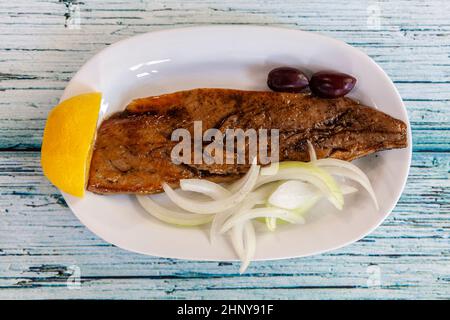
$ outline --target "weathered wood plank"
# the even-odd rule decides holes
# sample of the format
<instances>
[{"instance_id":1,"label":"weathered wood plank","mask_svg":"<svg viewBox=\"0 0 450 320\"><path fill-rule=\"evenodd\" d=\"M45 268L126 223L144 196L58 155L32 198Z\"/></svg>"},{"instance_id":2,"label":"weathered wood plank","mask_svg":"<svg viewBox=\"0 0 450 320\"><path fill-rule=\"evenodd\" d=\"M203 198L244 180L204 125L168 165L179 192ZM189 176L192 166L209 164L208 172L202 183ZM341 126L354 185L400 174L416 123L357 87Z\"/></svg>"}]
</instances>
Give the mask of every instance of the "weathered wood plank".
<instances>
[{"instance_id":1,"label":"weathered wood plank","mask_svg":"<svg viewBox=\"0 0 450 320\"><path fill-rule=\"evenodd\" d=\"M0 152L0 159L0 266L0 298L52 297L155 298L233 298L270 298L275 293L278 298L330 298L334 297L351 298L428 298L450 298L448 267L450 260L448 232L450 228L450 183L449 179L450 153L415 153L407 187L394 213L373 233L364 239L352 245L330 253L307 258L255 263L244 277L238 276L237 263L228 263L185 261L148 257L127 252L107 244L85 229L70 212L58 192L42 177L37 152ZM82 290L67 290L66 283L72 264L81 268ZM367 268L372 264L380 268L381 278L381 287L367 287ZM266 291L270 288L276 291Z\"/></svg>"},{"instance_id":2,"label":"weathered wood plank","mask_svg":"<svg viewBox=\"0 0 450 320\"><path fill-rule=\"evenodd\" d=\"M411 286L407 285L403 287L396 286L364 287L367 278L361 281L363 285L309 286L305 284L302 276L294 277L267 277L256 278L234 277L229 278L169 279L151 279L145 278L117 279L113 282L109 279L90 279L83 282L79 290L70 290L66 288L65 283L48 285L43 280L41 285L32 286L26 290L12 288L8 289L2 297L6 299L28 299L32 298L45 299L66 298L93 299L101 297L103 299L121 299L125 298L132 299L225 299L388 299L424 299L431 296L437 299L448 299L448 294L438 289L439 283L429 288ZM327 277L321 283L327 283ZM274 288L273 284L281 283Z\"/></svg>"}]
</instances>

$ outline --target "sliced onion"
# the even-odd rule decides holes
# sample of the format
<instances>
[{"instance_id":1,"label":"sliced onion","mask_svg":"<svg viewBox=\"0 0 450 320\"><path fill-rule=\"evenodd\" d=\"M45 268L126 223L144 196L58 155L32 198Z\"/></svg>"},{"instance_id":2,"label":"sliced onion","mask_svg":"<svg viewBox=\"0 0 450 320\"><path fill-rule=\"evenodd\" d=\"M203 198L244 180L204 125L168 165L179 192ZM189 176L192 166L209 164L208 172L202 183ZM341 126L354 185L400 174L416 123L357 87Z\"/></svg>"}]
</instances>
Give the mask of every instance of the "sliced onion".
<instances>
[{"instance_id":1,"label":"sliced onion","mask_svg":"<svg viewBox=\"0 0 450 320\"><path fill-rule=\"evenodd\" d=\"M269 182L280 180L300 180L308 182L312 184L322 191L326 195L330 202L332 202L338 210L342 210L344 201L342 193L336 181L324 170L309 163L285 161L285 162L279 163L279 168L277 173L272 175L264 175L264 170L272 170L268 167L261 168L261 175L256 185L259 186Z\"/></svg>"},{"instance_id":2,"label":"sliced onion","mask_svg":"<svg viewBox=\"0 0 450 320\"><path fill-rule=\"evenodd\" d=\"M244 228L244 255L241 263L240 270L240 274L244 273L253 259L255 254L256 248L256 237L254 228L253 224L251 220L250 220L245 223Z\"/></svg>"},{"instance_id":3,"label":"sliced onion","mask_svg":"<svg viewBox=\"0 0 450 320\"><path fill-rule=\"evenodd\" d=\"M245 183L245 179L242 178L238 180L229 184L227 187L227 191L228 190L232 193L234 193L238 191L238 190L242 188L243 184ZM255 157L251 160L252 166L257 164L257 158Z\"/></svg>"},{"instance_id":4,"label":"sliced onion","mask_svg":"<svg viewBox=\"0 0 450 320\"><path fill-rule=\"evenodd\" d=\"M320 199L321 197L320 195L317 195L313 196L309 199L296 208L292 209L291 212L299 216L301 216L311 209Z\"/></svg>"},{"instance_id":5,"label":"sliced onion","mask_svg":"<svg viewBox=\"0 0 450 320\"><path fill-rule=\"evenodd\" d=\"M210 197L215 200L225 198L231 195L230 191L218 184L210 181L199 179L181 179L180 182L180 188L184 191L198 192ZM230 210L220 212L214 215L211 225L209 235L210 233L210 243L214 244L216 240L219 228L230 214Z\"/></svg>"},{"instance_id":6,"label":"sliced onion","mask_svg":"<svg viewBox=\"0 0 450 320\"><path fill-rule=\"evenodd\" d=\"M209 234L210 244L214 244L216 240L219 233L219 230L221 226L229 216L229 215L233 213L229 210L222 212L220 212L214 215L211 225Z\"/></svg>"},{"instance_id":7,"label":"sliced onion","mask_svg":"<svg viewBox=\"0 0 450 320\"><path fill-rule=\"evenodd\" d=\"M320 199L322 197L319 192L315 192L317 193L313 194L307 199L303 202L297 207L290 209L291 212L298 215L302 215L309 211ZM274 231L276 227L277 223L277 218L265 218L266 226L270 231ZM350 194L358 191L358 189L348 185L342 184L344 185L340 185L341 190L344 195Z\"/></svg>"},{"instance_id":8,"label":"sliced onion","mask_svg":"<svg viewBox=\"0 0 450 320\"><path fill-rule=\"evenodd\" d=\"M354 193L358 191L358 189L352 186L346 185L347 184L344 184L340 185L341 190L344 196L345 195L346 195Z\"/></svg>"},{"instance_id":9,"label":"sliced onion","mask_svg":"<svg viewBox=\"0 0 450 320\"><path fill-rule=\"evenodd\" d=\"M347 185L338 185L332 176L341 176L355 181L362 185L369 193L378 209L377 201L368 177L357 167L348 162L335 159L322 159L318 160L313 145L307 140L310 163L289 161L279 163L260 169L255 160L245 176L226 188L214 182L198 179L184 179L180 181L180 186L183 191L189 191L208 196L212 199L207 201L194 199L195 194L188 197L176 192L167 184L163 184L164 191L171 200L183 210L171 210L160 205L147 196L136 196L139 202L145 210L160 220L172 224L187 226L195 226L211 222L210 237L212 243L218 234L229 231L233 247L241 262L240 273L244 272L255 255L256 241L253 219L264 219L268 229L272 231L277 227L278 219L296 224L305 222L303 215L308 211L324 196L337 208L341 211L344 201L343 195L358 191L354 187Z\"/></svg>"},{"instance_id":10,"label":"sliced onion","mask_svg":"<svg viewBox=\"0 0 450 320\"><path fill-rule=\"evenodd\" d=\"M237 207L221 212L217 213L213 218L210 230L210 243L214 243L216 238L219 233L219 230L225 221L232 215L238 215L242 213L240 212L246 211L252 208L257 204L261 203L264 199L262 198L263 194L259 194L252 191Z\"/></svg>"},{"instance_id":11,"label":"sliced onion","mask_svg":"<svg viewBox=\"0 0 450 320\"><path fill-rule=\"evenodd\" d=\"M307 141L308 151L310 159L310 162L316 161L317 160L317 156L314 148L312 144L308 139Z\"/></svg>"},{"instance_id":12,"label":"sliced onion","mask_svg":"<svg viewBox=\"0 0 450 320\"><path fill-rule=\"evenodd\" d=\"M136 197L138 201L145 210L153 216L158 219L167 223L176 225L185 226L196 226L205 224L209 223L213 219L213 215L196 214L188 212L181 212L168 209L161 206L151 199L149 196L137 195Z\"/></svg>"},{"instance_id":13,"label":"sliced onion","mask_svg":"<svg viewBox=\"0 0 450 320\"><path fill-rule=\"evenodd\" d=\"M276 230L277 224L277 218L271 217L266 217L265 220L266 225L268 230L273 232L274 231Z\"/></svg>"},{"instance_id":14,"label":"sliced onion","mask_svg":"<svg viewBox=\"0 0 450 320\"><path fill-rule=\"evenodd\" d=\"M215 214L210 227L210 241L212 245L215 241L219 232L218 231L220 227L230 215L241 210L246 210L250 209L255 205L262 202L269 195L273 188L269 189L271 185L267 185L256 192L251 192L247 198L242 201L238 208L234 208ZM182 190L202 193L216 200L230 196L231 192L218 184L210 181L198 179L184 179L180 181L180 186ZM241 178L240 181L245 180Z\"/></svg>"},{"instance_id":15,"label":"sliced onion","mask_svg":"<svg viewBox=\"0 0 450 320\"><path fill-rule=\"evenodd\" d=\"M304 182L295 180L289 180L278 187L268 198L268 204L277 207L285 209L295 209L301 207L304 203L308 203L311 199L320 198L321 194L319 190L313 186ZM343 195L353 193L357 191L357 189L351 186L347 185L340 185L340 188Z\"/></svg>"},{"instance_id":16,"label":"sliced onion","mask_svg":"<svg viewBox=\"0 0 450 320\"><path fill-rule=\"evenodd\" d=\"M355 181L362 185L367 191L371 197L377 210L379 209L378 201L377 201L375 193L372 187L369 179L365 173L359 168L355 165L349 162L337 159L328 158L326 159L321 159L315 162L316 165L322 167L332 174L341 176ZM351 172L344 172L349 171Z\"/></svg>"},{"instance_id":17,"label":"sliced onion","mask_svg":"<svg viewBox=\"0 0 450 320\"><path fill-rule=\"evenodd\" d=\"M294 209L300 207L303 203L307 201L312 197L314 197L320 194L318 189L312 185L298 180L290 180L283 183L272 193L268 199L268 203L273 206L285 209Z\"/></svg>"},{"instance_id":18,"label":"sliced onion","mask_svg":"<svg viewBox=\"0 0 450 320\"><path fill-rule=\"evenodd\" d=\"M225 222L220 230L220 233L225 233L235 225L246 221L251 219L271 217L278 218L294 224L304 223L304 219L289 210L278 208L271 207L269 208L257 208L251 209L246 211L241 214L232 216Z\"/></svg>"},{"instance_id":19,"label":"sliced onion","mask_svg":"<svg viewBox=\"0 0 450 320\"><path fill-rule=\"evenodd\" d=\"M358 175L368 183L370 183L370 181L365 173L359 168L355 165L350 162L337 159L328 158L326 159L321 159L316 162L315 161L315 165L322 167L328 167L330 166L344 168L348 169L352 171Z\"/></svg>"},{"instance_id":20,"label":"sliced onion","mask_svg":"<svg viewBox=\"0 0 450 320\"><path fill-rule=\"evenodd\" d=\"M243 238L244 226L242 223L241 225L237 225L233 227L230 231L230 236L232 245L234 250L235 250L236 254L241 261L243 261L245 257L244 248L244 242Z\"/></svg>"},{"instance_id":21,"label":"sliced onion","mask_svg":"<svg viewBox=\"0 0 450 320\"><path fill-rule=\"evenodd\" d=\"M241 188L244 182L245 182L243 178L240 178L240 179L229 184L226 188L226 189L232 193L234 193Z\"/></svg>"},{"instance_id":22,"label":"sliced onion","mask_svg":"<svg viewBox=\"0 0 450 320\"><path fill-rule=\"evenodd\" d=\"M324 165L324 169L328 171L330 174L339 176L353 180L359 183L369 194L372 199L377 210L379 209L379 206L376 197L375 193L366 175L361 172L363 176L356 171L353 170L346 167L341 166L339 167L335 166L325 167Z\"/></svg>"},{"instance_id":23,"label":"sliced onion","mask_svg":"<svg viewBox=\"0 0 450 320\"><path fill-rule=\"evenodd\" d=\"M265 204L270 196L280 185L284 183L284 181L274 181L276 182L267 183L254 189L255 190L251 192L252 197L256 198L259 200L258 204Z\"/></svg>"},{"instance_id":24,"label":"sliced onion","mask_svg":"<svg viewBox=\"0 0 450 320\"><path fill-rule=\"evenodd\" d=\"M259 170L259 166L254 164L253 164L245 177L245 182L240 189L227 198L218 200L198 202L178 194L166 183L163 183L163 188L169 198L182 209L195 213L202 214L211 214L227 210L232 208L239 204L253 189L258 178Z\"/></svg>"},{"instance_id":25,"label":"sliced onion","mask_svg":"<svg viewBox=\"0 0 450 320\"><path fill-rule=\"evenodd\" d=\"M222 186L216 183L207 180L197 179L181 179L180 182L180 188L184 191L190 191L194 192L201 193L212 198L212 199L217 200L230 196L232 193Z\"/></svg>"}]
</instances>

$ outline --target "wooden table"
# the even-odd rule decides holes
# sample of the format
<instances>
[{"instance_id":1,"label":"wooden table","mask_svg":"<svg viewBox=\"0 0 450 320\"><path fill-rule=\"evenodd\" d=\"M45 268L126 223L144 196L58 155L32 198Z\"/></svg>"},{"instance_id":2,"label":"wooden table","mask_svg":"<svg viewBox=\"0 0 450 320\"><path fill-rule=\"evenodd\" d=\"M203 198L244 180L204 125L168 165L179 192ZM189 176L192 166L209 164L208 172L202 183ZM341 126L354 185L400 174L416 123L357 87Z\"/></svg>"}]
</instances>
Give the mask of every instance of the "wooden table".
<instances>
[{"instance_id":1,"label":"wooden table","mask_svg":"<svg viewBox=\"0 0 450 320\"><path fill-rule=\"evenodd\" d=\"M450 298L450 263L449 240L450 218L450 1L341 1L338 5L330 1L259 1L255 0L135 1L56 1L1 0L0 8L0 298L170 298L240 299L257 298L305 298L309 299L354 298ZM379 63L394 81L407 106L413 132L414 154L408 184L394 212L376 231L357 243L329 253L307 258L254 263L245 275L239 276L237 263L183 261L145 256L126 252L103 241L86 229L71 213L59 192L42 175L39 160L41 138L47 113L58 101L66 84L82 64L95 53L109 44L133 35L158 29L207 24L248 24L281 26L317 32L343 40L367 53ZM78 271L82 282L77 286Z\"/></svg>"}]
</instances>

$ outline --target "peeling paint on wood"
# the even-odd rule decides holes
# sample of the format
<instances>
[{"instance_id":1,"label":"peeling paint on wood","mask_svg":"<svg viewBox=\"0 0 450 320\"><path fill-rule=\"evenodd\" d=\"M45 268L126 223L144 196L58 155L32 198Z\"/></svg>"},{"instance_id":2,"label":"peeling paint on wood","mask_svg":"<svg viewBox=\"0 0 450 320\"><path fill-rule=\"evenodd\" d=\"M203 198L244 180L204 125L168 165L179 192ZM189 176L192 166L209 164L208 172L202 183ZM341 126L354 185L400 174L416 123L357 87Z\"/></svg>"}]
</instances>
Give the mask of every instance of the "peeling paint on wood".
<instances>
[{"instance_id":1,"label":"peeling paint on wood","mask_svg":"<svg viewBox=\"0 0 450 320\"><path fill-rule=\"evenodd\" d=\"M224 2L215 0L168 1L92 1L46 0L33 2L18 0L2 3L0 10L0 178L0 298L202 298L206 299L291 298L329 299L336 298L427 298L450 299L450 27L448 20L450 1L346 1L346 6L325 1L278 1L236 0ZM67 82L88 58L107 45L135 34L165 28L208 24L250 24L279 26L319 32L345 41L365 51L383 67L396 84L406 104L412 127L414 151L412 167L406 189L393 213L375 232L354 244L329 253L307 258L254 263L243 277L239 275L237 263L185 261L144 256L126 252L101 240L84 227L71 213L60 194L42 175L39 163L41 137L47 113L58 101ZM378 5L381 11L380 28L371 28L368 23L368 5ZM72 266L78 266L81 274L81 290L69 290L66 283L73 274ZM368 286L368 266L379 267L381 286ZM80 10L80 29L70 29L74 5Z\"/></svg>"}]
</instances>

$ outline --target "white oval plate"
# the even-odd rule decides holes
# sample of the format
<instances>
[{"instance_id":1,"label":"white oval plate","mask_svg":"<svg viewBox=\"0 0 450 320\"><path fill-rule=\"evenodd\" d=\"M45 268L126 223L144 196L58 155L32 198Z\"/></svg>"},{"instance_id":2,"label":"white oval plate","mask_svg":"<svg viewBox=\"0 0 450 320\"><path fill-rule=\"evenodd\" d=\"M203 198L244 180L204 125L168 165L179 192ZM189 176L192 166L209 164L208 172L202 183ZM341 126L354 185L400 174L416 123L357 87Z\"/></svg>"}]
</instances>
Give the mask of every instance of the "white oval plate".
<instances>
[{"instance_id":1,"label":"white oval plate","mask_svg":"<svg viewBox=\"0 0 450 320\"><path fill-rule=\"evenodd\" d=\"M406 110L395 87L383 70L364 53L342 42L317 34L280 28L235 26L216 26L175 29L142 34L116 43L101 51L85 64L74 77L66 88L62 100L78 94L95 91L103 92L103 97L100 120L114 112L123 110L130 99L200 87L215 87L260 90L268 90L266 83L267 74L272 68L285 65L297 67L308 72L329 69L349 73L357 77L358 83L350 96L406 122L408 126L408 148L381 152L355 162L369 176L380 204L380 210L376 211L368 195L363 190L355 195L347 196L343 212L338 212L326 203L322 203L309 214L305 225L283 226L274 233L258 232L256 260L276 259L305 256L320 253L341 247L362 238L373 230L382 222L395 206L405 185L411 160L411 132ZM77 217L93 232L108 242L127 250L157 256L201 260L236 260L235 255L226 238L222 239L213 245L209 244L207 228L180 228L165 224L153 218L140 207L134 196L123 195L113 196L102 196L87 192L86 196L81 199L64 194L64 198Z\"/></svg>"}]
</instances>

